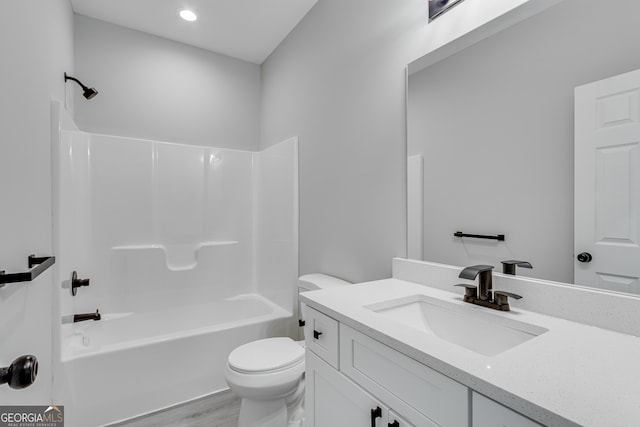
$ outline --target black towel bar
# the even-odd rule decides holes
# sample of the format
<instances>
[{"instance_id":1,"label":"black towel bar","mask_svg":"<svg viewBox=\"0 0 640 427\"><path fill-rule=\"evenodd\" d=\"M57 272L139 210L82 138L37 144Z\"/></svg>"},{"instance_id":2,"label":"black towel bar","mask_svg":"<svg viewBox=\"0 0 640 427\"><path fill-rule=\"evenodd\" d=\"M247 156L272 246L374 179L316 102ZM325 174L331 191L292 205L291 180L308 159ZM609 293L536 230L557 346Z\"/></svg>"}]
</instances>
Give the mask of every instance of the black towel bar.
<instances>
[{"instance_id":1,"label":"black towel bar","mask_svg":"<svg viewBox=\"0 0 640 427\"><path fill-rule=\"evenodd\" d=\"M45 257L37 257L31 254L28 258L28 267L30 270L26 272L7 274L3 271L0 271L0 288L6 284L20 282L28 282L33 280L55 263L55 256Z\"/></svg>"},{"instance_id":2,"label":"black towel bar","mask_svg":"<svg viewBox=\"0 0 640 427\"><path fill-rule=\"evenodd\" d=\"M469 234L461 232L462 231L458 231L454 233L455 238L456 237L460 237L458 238L466 237L484 239L488 239L500 241L505 241L505 235L501 234L493 236L487 235Z\"/></svg>"}]
</instances>

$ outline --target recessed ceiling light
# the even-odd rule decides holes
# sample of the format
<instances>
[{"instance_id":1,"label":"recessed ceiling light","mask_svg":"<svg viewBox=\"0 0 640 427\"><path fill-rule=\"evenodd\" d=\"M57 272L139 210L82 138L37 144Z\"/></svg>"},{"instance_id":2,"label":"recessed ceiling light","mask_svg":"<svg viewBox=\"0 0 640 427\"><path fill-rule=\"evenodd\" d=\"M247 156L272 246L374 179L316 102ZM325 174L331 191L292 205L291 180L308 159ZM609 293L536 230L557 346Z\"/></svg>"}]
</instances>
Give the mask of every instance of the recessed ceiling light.
<instances>
[{"instance_id":1,"label":"recessed ceiling light","mask_svg":"<svg viewBox=\"0 0 640 427\"><path fill-rule=\"evenodd\" d=\"M185 20L191 22L195 21L197 20L197 16L193 11L186 9L184 9L179 12L180 17Z\"/></svg>"}]
</instances>

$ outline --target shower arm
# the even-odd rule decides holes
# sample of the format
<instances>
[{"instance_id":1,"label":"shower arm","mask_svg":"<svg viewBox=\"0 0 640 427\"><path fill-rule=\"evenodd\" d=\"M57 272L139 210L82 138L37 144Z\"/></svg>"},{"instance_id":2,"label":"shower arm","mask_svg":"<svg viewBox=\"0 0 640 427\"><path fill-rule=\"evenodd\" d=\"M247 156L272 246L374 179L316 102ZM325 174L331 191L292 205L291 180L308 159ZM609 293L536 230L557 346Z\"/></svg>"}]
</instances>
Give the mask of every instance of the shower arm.
<instances>
[{"instance_id":1,"label":"shower arm","mask_svg":"<svg viewBox=\"0 0 640 427\"><path fill-rule=\"evenodd\" d=\"M70 80L74 81L79 84L82 88L83 90L87 90L89 88L86 86L80 81L76 78L67 75L65 71L64 75L65 81Z\"/></svg>"}]
</instances>

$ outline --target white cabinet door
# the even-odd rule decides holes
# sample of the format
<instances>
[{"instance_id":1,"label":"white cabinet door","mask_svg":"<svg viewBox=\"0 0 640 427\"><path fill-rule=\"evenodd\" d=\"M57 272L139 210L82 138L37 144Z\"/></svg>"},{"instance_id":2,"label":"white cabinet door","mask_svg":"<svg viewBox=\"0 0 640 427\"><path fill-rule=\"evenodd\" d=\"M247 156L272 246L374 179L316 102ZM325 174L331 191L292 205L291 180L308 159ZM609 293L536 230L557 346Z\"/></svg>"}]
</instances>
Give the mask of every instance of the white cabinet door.
<instances>
[{"instance_id":1,"label":"white cabinet door","mask_svg":"<svg viewBox=\"0 0 640 427\"><path fill-rule=\"evenodd\" d=\"M472 404L472 427L541 427L539 424L473 391Z\"/></svg>"},{"instance_id":2,"label":"white cabinet door","mask_svg":"<svg viewBox=\"0 0 640 427\"><path fill-rule=\"evenodd\" d=\"M593 260L584 255L581 262L575 259L574 280L576 284L623 292L640 294L640 70L575 88L575 255L588 252Z\"/></svg>"},{"instance_id":3,"label":"white cabinet door","mask_svg":"<svg viewBox=\"0 0 640 427\"><path fill-rule=\"evenodd\" d=\"M307 350L306 355L305 403L306 407L305 414L305 427L368 427L372 426L379 427L387 427L388 409L379 401L367 393L318 357L313 353ZM378 413L371 413L379 408Z\"/></svg>"},{"instance_id":4,"label":"white cabinet door","mask_svg":"<svg viewBox=\"0 0 640 427\"><path fill-rule=\"evenodd\" d=\"M468 388L453 380L344 324L340 324L340 370L357 384L380 398L390 407L402 415L404 419L418 427L469 427L469 398Z\"/></svg>"}]
</instances>

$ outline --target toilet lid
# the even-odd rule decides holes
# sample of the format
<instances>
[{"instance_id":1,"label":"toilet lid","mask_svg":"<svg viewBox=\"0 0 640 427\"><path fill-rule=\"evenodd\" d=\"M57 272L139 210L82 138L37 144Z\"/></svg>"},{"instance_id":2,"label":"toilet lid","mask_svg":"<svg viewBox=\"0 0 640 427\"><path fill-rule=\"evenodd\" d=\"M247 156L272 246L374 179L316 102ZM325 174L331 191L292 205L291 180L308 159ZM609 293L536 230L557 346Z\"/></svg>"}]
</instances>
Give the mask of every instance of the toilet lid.
<instances>
[{"instance_id":1,"label":"toilet lid","mask_svg":"<svg viewBox=\"0 0 640 427\"><path fill-rule=\"evenodd\" d=\"M305 349L288 337L279 337L259 340L242 345L231 352L228 359L229 366L234 370L243 373L262 373L282 370L295 365L303 361Z\"/></svg>"}]
</instances>

